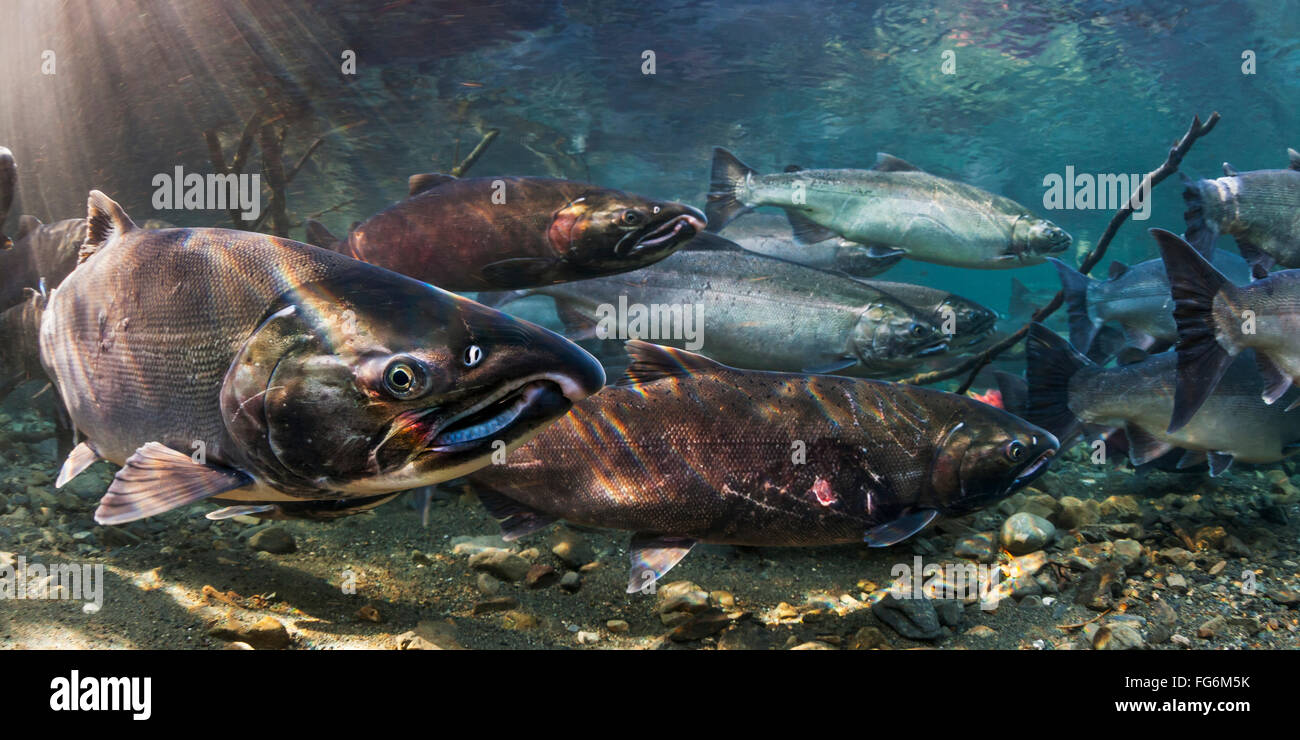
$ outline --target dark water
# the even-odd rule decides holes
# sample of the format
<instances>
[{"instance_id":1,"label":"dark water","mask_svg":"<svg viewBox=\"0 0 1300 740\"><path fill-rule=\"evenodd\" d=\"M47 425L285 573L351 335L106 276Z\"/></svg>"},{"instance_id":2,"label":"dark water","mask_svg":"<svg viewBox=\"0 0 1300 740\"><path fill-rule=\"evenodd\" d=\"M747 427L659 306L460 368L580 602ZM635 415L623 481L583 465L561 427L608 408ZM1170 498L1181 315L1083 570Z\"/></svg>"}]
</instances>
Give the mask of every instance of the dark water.
<instances>
[{"instance_id":1,"label":"dark water","mask_svg":"<svg viewBox=\"0 0 1300 740\"><path fill-rule=\"evenodd\" d=\"M289 189L293 220L351 201L322 219L337 231L402 196L407 174L451 167L489 127L503 131L474 172L566 176L702 205L711 146L726 146L762 172L797 163L807 167L866 167L881 150L1039 208L1044 174L1065 172L1146 172L1195 114L1223 113L1223 122L1186 162L1187 171L1214 175L1224 159L1243 169L1281 167L1296 124L1293 105L1300 65L1294 3L1053 2L1049 3L767 2L349 2L293 0L266 4L216 0L64 2L9 0L0 45L0 139L18 154L23 174L17 213L31 213L47 221L80 214L88 188L104 189L138 218L148 218L151 177L179 165L200 173L211 168L202 132L216 128L232 150L245 120L262 104L288 125L287 156L294 159L317 135L327 137ZM963 291L1003 311L1009 274L970 275L941 267L904 263L890 277L923 280ZM1111 254L1130 261L1155 255L1144 226L1182 227L1177 182L1157 189L1153 219L1124 229ZM1094 243L1110 214L1103 210L1052 214L1079 242ZM184 225L218 225L221 214L176 211L152 215ZM1019 279L1053 286L1051 269L1018 270ZM343 50L356 52L356 75L340 73ZM1244 50L1255 52L1257 75L1241 74ZM656 75L641 74L643 51L655 52ZM56 74L41 74L43 51L56 53ZM941 73L944 51L954 52L955 74Z\"/></svg>"}]
</instances>

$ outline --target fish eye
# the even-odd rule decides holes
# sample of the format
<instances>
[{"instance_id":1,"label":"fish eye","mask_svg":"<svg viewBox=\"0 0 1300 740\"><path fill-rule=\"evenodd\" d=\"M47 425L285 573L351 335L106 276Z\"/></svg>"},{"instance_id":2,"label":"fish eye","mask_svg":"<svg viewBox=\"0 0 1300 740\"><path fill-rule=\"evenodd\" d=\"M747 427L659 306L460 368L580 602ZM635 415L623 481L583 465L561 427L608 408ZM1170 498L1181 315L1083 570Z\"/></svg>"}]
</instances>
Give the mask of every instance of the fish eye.
<instances>
[{"instance_id":1,"label":"fish eye","mask_svg":"<svg viewBox=\"0 0 1300 740\"><path fill-rule=\"evenodd\" d=\"M1006 454L1009 459L1014 462L1020 462L1024 457L1027 450L1026 446L1018 440L1013 440L1006 446Z\"/></svg>"},{"instance_id":2,"label":"fish eye","mask_svg":"<svg viewBox=\"0 0 1300 740\"><path fill-rule=\"evenodd\" d=\"M923 325L918 323L914 323L911 328L912 337L921 338L928 334L926 327Z\"/></svg>"},{"instance_id":3,"label":"fish eye","mask_svg":"<svg viewBox=\"0 0 1300 740\"><path fill-rule=\"evenodd\" d=\"M414 397L422 392L424 383L424 374L417 364L407 359L397 359L388 365L384 373L384 381L385 389L395 397L402 399Z\"/></svg>"},{"instance_id":4,"label":"fish eye","mask_svg":"<svg viewBox=\"0 0 1300 740\"><path fill-rule=\"evenodd\" d=\"M469 345L464 351L462 359L465 366L471 368L477 366L482 360L485 354L479 345Z\"/></svg>"},{"instance_id":5,"label":"fish eye","mask_svg":"<svg viewBox=\"0 0 1300 740\"><path fill-rule=\"evenodd\" d=\"M652 215L656 215L660 213L662 207L658 206L654 206L652 209Z\"/></svg>"},{"instance_id":6,"label":"fish eye","mask_svg":"<svg viewBox=\"0 0 1300 740\"><path fill-rule=\"evenodd\" d=\"M630 226L637 226L644 222L645 218L643 214L639 211L634 209L625 209L620 216L620 221L623 225Z\"/></svg>"}]
</instances>

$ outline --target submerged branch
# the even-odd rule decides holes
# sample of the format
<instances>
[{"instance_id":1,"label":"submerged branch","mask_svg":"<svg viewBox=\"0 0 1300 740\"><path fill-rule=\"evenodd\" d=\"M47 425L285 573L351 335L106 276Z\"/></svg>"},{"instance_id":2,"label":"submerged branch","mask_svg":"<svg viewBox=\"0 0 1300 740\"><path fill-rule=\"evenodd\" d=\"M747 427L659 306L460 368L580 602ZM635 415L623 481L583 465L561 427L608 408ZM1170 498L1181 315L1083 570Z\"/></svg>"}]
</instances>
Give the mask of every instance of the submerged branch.
<instances>
[{"instance_id":1,"label":"submerged branch","mask_svg":"<svg viewBox=\"0 0 1300 740\"><path fill-rule=\"evenodd\" d=\"M486 150L487 148L500 133L498 129L490 129L485 133L480 141L465 159L458 165L452 168L450 174L456 177L462 177L469 168L473 166Z\"/></svg>"},{"instance_id":2,"label":"submerged branch","mask_svg":"<svg viewBox=\"0 0 1300 740\"><path fill-rule=\"evenodd\" d=\"M1080 264L1079 271L1086 275L1103 259L1109 245L1121 226L1140 204L1141 193L1146 192L1150 198L1151 189L1177 170L1184 156L1197 140L1211 131L1220 119L1219 112L1214 112L1203 124L1197 115L1181 139L1172 146L1164 163L1145 175L1137 191L1132 194L1130 200L1113 216L1101 238ZM1064 293L1059 290L1049 303L1035 311L1030 321L1016 331L974 357L951 367L915 375L898 382L917 385L929 384L966 374L967 378L957 392L964 393L969 389L979 372L1001 353L1018 343L1026 336L1031 323L1043 321L1060 308L1064 301Z\"/></svg>"}]
</instances>

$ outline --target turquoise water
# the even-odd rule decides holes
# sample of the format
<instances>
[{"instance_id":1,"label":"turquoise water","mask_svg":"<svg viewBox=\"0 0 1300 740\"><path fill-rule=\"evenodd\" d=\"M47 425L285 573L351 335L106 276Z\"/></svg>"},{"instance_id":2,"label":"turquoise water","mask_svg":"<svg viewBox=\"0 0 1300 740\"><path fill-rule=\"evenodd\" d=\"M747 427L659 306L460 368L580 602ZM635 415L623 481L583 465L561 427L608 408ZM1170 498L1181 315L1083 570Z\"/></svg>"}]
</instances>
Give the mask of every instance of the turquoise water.
<instances>
[{"instance_id":1,"label":"turquoise water","mask_svg":"<svg viewBox=\"0 0 1300 740\"><path fill-rule=\"evenodd\" d=\"M18 212L50 220L80 215L86 190L98 186L142 219L151 211L149 177L181 165L194 172L211 168L201 132L216 128L232 150L244 121L262 103L290 127L285 156L293 161L317 135L326 138L289 190L293 220L346 203L321 219L337 232L400 197L412 172L450 168L489 127L503 131L473 172L565 176L703 205L711 146L726 146L755 168L869 166L878 150L893 153L938 174L970 182L1042 211L1043 177L1072 165L1079 172L1146 172L1194 116L1219 111L1224 120L1185 162L1189 173L1215 175L1224 159L1243 169L1282 167L1297 117L1293 104L1300 67L1296 3L1256 2L1195 3L1183 8L1155 2L951 3L717 2L356 3L291 0L269 4L184 0L169 4L130 0L55 5L37 0L10 0L0 46L0 139L23 156ZM1010 273L984 275L907 262L890 276L956 288L1003 311ZM1157 190L1152 220L1125 227L1111 254L1129 261L1155 256L1143 227L1182 228L1179 186L1173 179ZM1095 242L1110 215L1105 210L1047 213L1083 243ZM219 215L176 211L151 214L184 225L220 225ZM1019 278L1048 288L1056 283L1050 267L1016 271ZM356 75L341 74L342 54L356 52ZM56 74L41 74L42 53L56 52ZM655 75L642 74L643 51L655 52ZM1256 75L1242 74L1244 51L1254 51ZM941 68L950 50L954 75Z\"/></svg>"}]
</instances>

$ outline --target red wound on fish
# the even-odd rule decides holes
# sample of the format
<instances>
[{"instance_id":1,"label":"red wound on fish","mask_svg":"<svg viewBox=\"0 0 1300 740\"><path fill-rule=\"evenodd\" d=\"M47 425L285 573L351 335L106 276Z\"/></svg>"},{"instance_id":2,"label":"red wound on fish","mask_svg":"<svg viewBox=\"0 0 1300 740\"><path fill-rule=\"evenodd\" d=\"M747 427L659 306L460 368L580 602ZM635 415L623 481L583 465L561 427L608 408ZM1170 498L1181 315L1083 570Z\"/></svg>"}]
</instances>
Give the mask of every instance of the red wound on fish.
<instances>
[{"instance_id":1,"label":"red wound on fish","mask_svg":"<svg viewBox=\"0 0 1300 740\"><path fill-rule=\"evenodd\" d=\"M832 489L830 482L826 478L818 477L809 491L813 494L821 505L826 506L831 506L839 499Z\"/></svg>"}]
</instances>

